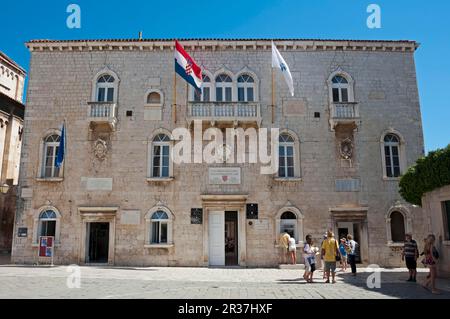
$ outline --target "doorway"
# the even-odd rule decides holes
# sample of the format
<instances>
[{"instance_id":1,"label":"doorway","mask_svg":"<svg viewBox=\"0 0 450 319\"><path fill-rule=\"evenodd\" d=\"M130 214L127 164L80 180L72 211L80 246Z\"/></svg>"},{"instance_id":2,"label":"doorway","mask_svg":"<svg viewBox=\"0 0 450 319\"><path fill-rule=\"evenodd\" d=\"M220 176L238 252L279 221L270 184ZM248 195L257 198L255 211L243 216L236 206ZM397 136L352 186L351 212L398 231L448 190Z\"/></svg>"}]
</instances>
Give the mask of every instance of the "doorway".
<instances>
[{"instance_id":1,"label":"doorway","mask_svg":"<svg viewBox=\"0 0 450 319\"><path fill-rule=\"evenodd\" d=\"M339 240L344 237L345 237L346 239L347 235L352 235L353 239L354 240L358 243L356 247L355 255L355 259L356 263L361 263L362 260L361 255L361 227L360 223L352 222L338 222L337 227L338 231L337 231Z\"/></svg>"},{"instance_id":2,"label":"doorway","mask_svg":"<svg viewBox=\"0 0 450 319\"><path fill-rule=\"evenodd\" d=\"M109 227L110 223L106 222L91 222L87 223L88 243L88 263L108 263L109 241Z\"/></svg>"},{"instance_id":3,"label":"doorway","mask_svg":"<svg viewBox=\"0 0 450 319\"><path fill-rule=\"evenodd\" d=\"M225 266L233 266L238 265L238 212L234 211L226 211L225 214Z\"/></svg>"}]
</instances>

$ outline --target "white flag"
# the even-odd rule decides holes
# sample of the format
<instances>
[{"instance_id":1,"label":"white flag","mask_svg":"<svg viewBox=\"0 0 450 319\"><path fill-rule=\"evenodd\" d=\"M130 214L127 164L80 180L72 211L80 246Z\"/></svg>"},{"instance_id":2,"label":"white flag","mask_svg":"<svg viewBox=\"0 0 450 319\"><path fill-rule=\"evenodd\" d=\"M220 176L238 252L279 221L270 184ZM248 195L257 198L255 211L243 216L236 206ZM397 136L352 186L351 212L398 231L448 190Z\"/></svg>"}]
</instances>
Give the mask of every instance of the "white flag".
<instances>
[{"instance_id":1,"label":"white flag","mask_svg":"<svg viewBox=\"0 0 450 319\"><path fill-rule=\"evenodd\" d=\"M280 69L283 74L289 88L289 89L291 96L294 96L294 92L293 79L289 68L285 61L278 50L274 44L273 40L272 43L272 67Z\"/></svg>"}]
</instances>

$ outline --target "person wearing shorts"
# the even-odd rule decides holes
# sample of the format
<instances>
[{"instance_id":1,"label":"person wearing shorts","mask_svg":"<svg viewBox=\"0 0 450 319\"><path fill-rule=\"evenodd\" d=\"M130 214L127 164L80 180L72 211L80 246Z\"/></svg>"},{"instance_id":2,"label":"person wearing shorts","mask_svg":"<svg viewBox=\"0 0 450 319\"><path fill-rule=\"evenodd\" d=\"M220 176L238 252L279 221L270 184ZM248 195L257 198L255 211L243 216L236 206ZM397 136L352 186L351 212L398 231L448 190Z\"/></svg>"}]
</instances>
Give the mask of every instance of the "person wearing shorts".
<instances>
[{"instance_id":1,"label":"person wearing shorts","mask_svg":"<svg viewBox=\"0 0 450 319\"><path fill-rule=\"evenodd\" d=\"M327 233L327 239L323 241L322 246L322 253L324 260L324 269L326 276L326 283L330 283L330 273L332 277L332 284L336 283L335 277L336 267L336 257L338 253L340 255L338 243L334 236L333 232L329 231Z\"/></svg>"},{"instance_id":2,"label":"person wearing shorts","mask_svg":"<svg viewBox=\"0 0 450 319\"><path fill-rule=\"evenodd\" d=\"M304 246L304 256L305 268L304 279L309 283L313 283L313 274L316 268L315 262L316 264L315 258L316 252L313 245L312 236L307 234L306 238L306 242Z\"/></svg>"},{"instance_id":3,"label":"person wearing shorts","mask_svg":"<svg viewBox=\"0 0 450 319\"><path fill-rule=\"evenodd\" d=\"M417 266L417 260L419 256L418 246L416 241L412 239L412 234L406 234L405 237L405 241L402 254L402 260L404 260L409 271L409 277L408 282L416 282Z\"/></svg>"}]
</instances>

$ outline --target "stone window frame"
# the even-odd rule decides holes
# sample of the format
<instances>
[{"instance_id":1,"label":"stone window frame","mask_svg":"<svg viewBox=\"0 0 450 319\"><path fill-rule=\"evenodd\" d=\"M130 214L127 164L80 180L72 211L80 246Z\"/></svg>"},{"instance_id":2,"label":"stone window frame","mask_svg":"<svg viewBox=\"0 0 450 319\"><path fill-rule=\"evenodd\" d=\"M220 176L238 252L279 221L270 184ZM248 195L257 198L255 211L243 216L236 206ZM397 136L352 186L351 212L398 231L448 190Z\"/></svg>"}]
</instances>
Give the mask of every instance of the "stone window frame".
<instances>
[{"instance_id":1,"label":"stone window frame","mask_svg":"<svg viewBox=\"0 0 450 319\"><path fill-rule=\"evenodd\" d=\"M301 161L300 144L301 142L299 136L293 131L289 129L283 129L279 131L279 136L286 134L290 135L294 140L294 176L292 177L280 177L278 172L278 168L277 167L277 171L274 176L275 180L280 181L301 181L302 177L301 172ZM279 158L278 161L279 162ZM279 163L278 164L279 167Z\"/></svg>"},{"instance_id":2,"label":"stone window frame","mask_svg":"<svg viewBox=\"0 0 450 319\"><path fill-rule=\"evenodd\" d=\"M162 90L154 88L153 88L146 91L144 105L147 107L160 107L162 108L164 104L164 94ZM148 100L150 94L153 94L151 93L155 93L159 94L160 100L160 102L158 103L149 103Z\"/></svg>"},{"instance_id":3,"label":"stone window frame","mask_svg":"<svg viewBox=\"0 0 450 319\"><path fill-rule=\"evenodd\" d=\"M236 79L235 84L236 82L236 101L240 102L247 102L254 103L259 101L259 85L260 81L257 75L252 71L246 67L245 67L237 73L235 79ZM238 101L238 90L240 86L238 80L241 75L247 75L253 78L253 96L254 100L252 101L247 101L247 99L244 100L246 101Z\"/></svg>"},{"instance_id":4,"label":"stone window frame","mask_svg":"<svg viewBox=\"0 0 450 319\"><path fill-rule=\"evenodd\" d=\"M33 234L32 241L32 246L36 248L39 244L39 240L41 225L41 221L40 217L43 212L51 210L52 211L56 214L55 235L55 244L56 246L60 245L61 220L61 214L59 210L54 206L48 205L46 205L41 207L34 212Z\"/></svg>"},{"instance_id":5,"label":"stone window frame","mask_svg":"<svg viewBox=\"0 0 450 319\"><path fill-rule=\"evenodd\" d=\"M95 74L92 80L92 86L91 101L94 102L99 102L97 101L98 91L98 85L97 85L99 78L103 76L104 75L109 75L113 77L114 81L112 87L114 88L113 97L113 101L111 102L103 102L106 103L117 103L118 101L118 95L120 80L116 72L106 67L99 71ZM101 100L100 103L102 102Z\"/></svg>"},{"instance_id":6,"label":"stone window frame","mask_svg":"<svg viewBox=\"0 0 450 319\"><path fill-rule=\"evenodd\" d=\"M382 172L382 179L388 181L399 181L402 175L405 171L407 167L406 158L406 143L401 133L396 130L392 128L389 128L382 133L379 141L380 143L381 158ZM388 134L392 134L397 136L399 140L399 156L400 172L400 176L396 177L388 177L386 173L385 145L384 139L386 135L390 135Z\"/></svg>"},{"instance_id":7,"label":"stone window frame","mask_svg":"<svg viewBox=\"0 0 450 319\"><path fill-rule=\"evenodd\" d=\"M54 135L61 136L61 130L52 128L48 130L44 133L40 139L39 148L39 154L38 171L37 169L38 175L36 178L37 181L54 182L59 182L63 181L64 177L64 171L65 161L63 161L59 170L59 176L53 177L45 177L44 171L45 159L46 151L45 153L46 145L46 140L49 136Z\"/></svg>"},{"instance_id":8,"label":"stone window frame","mask_svg":"<svg viewBox=\"0 0 450 319\"><path fill-rule=\"evenodd\" d=\"M335 104L344 103L355 103L355 92L354 88L355 82L353 78L350 74L346 72L341 69L338 69L330 74L327 80L327 84L329 89L329 99L330 103ZM345 78L348 82L348 85L344 86L348 89L348 101L346 102L335 102L333 99L333 88L335 88L336 87L332 81L335 76L341 76Z\"/></svg>"},{"instance_id":9,"label":"stone window frame","mask_svg":"<svg viewBox=\"0 0 450 319\"><path fill-rule=\"evenodd\" d=\"M233 73L225 71L222 71L215 74L214 79L214 88L215 86L214 93L214 101L217 102L226 103L230 103L236 101L237 101L236 83L235 78ZM230 82L224 81L226 82L219 82L218 83L217 78L222 75L224 75L229 77L231 81ZM217 100L217 90L220 88L222 91L222 100L220 101ZM226 100L227 94L226 95L227 88L231 88L231 96L229 101Z\"/></svg>"},{"instance_id":10,"label":"stone window frame","mask_svg":"<svg viewBox=\"0 0 450 319\"><path fill-rule=\"evenodd\" d=\"M278 245L278 238L279 238L281 234L280 230L281 224L281 216L286 212L292 212L296 217L296 225L295 234L296 234L295 238L297 245L297 246L301 246L303 244L304 232L304 215L301 211L301 210L294 206L285 206L278 210L278 211L274 218L275 220L275 235L276 241L275 241Z\"/></svg>"},{"instance_id":11,"label":"stone window frame","mask_svg":"<svg viewBox=\"0 0 450 319\"><path fill-rule=\"evenodd\" d=\"M171 181L174 179L173 168L172 151L173 153L174 140L173 136L170 131L164 128L157 128L148 139L147 160L147 181L150 182ZM153 139L159 134L163 134L168 136L170 140L169 143L169 177L153 177L153 147L154 143Z\"/></svg>"},{"instance_id":12,"label":"stone window frame","mask_svg":"<svg viewBox=\"0 0 450 319\"><path fill-rule=\"evenodd\" d=\"M145 223L145 237L144 248L170 248L174 246L173 235L173 225L175 218L175 216L169 208L159 203L153 207L146 213L144 217ZM167 224L167 243L162 243L155 244L151 243L152 233L151 235L152 227L152 218L153 214L158 211L162 211L166 213L168 217Z\"/></svg>"},{"instance_id":13,"label":"stone window frame","mask_svg":"<svg viewBox=\"0 0 450 319\"><path fill-rule=\"evenodd\" d=\"M202 88L201 86L202 92L204 87L210 88L210 92L209 101L203 101L203 99L200 101L195 101L195 88L191 86L190 85L189 96L189 101L192 102L199 103L203 102L207 103L216 101L215 100L215 88L214 75L209 71L205 69L202 70L202 75L204 76L208 76L210 80L210 82L202 82Z\"/></svg>"},{"instance_id":14,"label":"stone window frame","mask_svg":"<svg viewBox=\"0 0 450 319\"><path fill-rule=\"evenodd\" d=\"M397 212L401 213L403 216L404 220L405 234L411 233L413 232L412 227L412 216L409 210L403 205L395 205L390 208L385 215L386 229L387 241L387 245L390 246L395 247L393 246L403 247L404 243L402 241L401 243L392 241L391 223L391 219L390 217L392 213Z\"/></svg>"}]
</instances>

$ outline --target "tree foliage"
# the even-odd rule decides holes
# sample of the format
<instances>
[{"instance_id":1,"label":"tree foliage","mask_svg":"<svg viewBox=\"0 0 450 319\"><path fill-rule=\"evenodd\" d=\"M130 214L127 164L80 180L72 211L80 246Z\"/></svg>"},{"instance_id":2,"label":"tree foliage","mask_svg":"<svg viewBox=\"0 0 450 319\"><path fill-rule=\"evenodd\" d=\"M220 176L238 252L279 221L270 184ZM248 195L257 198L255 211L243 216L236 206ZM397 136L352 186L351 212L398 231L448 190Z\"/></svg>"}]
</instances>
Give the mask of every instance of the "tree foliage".
<instances>
[{"instance_id":1,"label":"tree foliage","mask_svg":"<svg viewBox=\"0 0 450 319\"><path fill-rule=\"evenodd\" d=\"M400 194L407 202L421 206L422 202L421 199L424 194L446 185L450 185L450 144L445 148L430 152L428 155L417 160L416 164L410 167L407 172L403 175L400 181Z\"/></svg>"}]
</instances>

